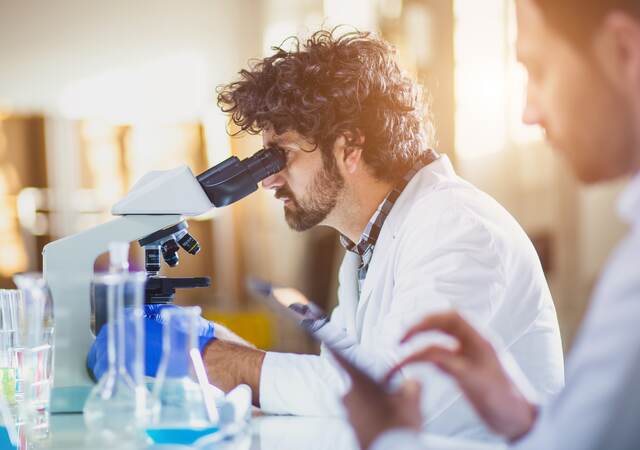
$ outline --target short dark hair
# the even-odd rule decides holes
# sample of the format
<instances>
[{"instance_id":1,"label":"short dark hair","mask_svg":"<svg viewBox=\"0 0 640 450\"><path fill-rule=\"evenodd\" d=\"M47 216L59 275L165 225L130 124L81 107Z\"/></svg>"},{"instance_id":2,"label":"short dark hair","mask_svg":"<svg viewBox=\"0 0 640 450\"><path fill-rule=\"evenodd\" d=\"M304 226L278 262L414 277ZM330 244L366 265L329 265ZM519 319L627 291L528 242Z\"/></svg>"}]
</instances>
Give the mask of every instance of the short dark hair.
<instances>
[{"instance_id":1,"label":"short dark hair","mask_svg":"<svg viewBox=\"0 0 640 450\"><path fill-rule=\"evenodd\" d=\"M341 34L335 29L318 31L302 42L297 37L291 37L278 47L273 47L274 54L263 59L251 62L248 70L241 70L239 80L218 88L218 105L225 112L231 113L231 120L243 131L256 134L271 126L277 134L293 129L320 147L325 161L333 161L332 150L335 140L345 133L350 145L355 145L359 133L364 137L363 158L378 179L393 180L401 176L428 150L426 116L421 87L400 69L395 58L395 49L388 43L367 32L354 31ZM282 48L285 43L292 44L290 51Z\"/></svg>"},{"instance_id":2,"label":"short dark hair","mask_svg":"<svg viewBox=\"0 0 640 450\"><path fill-rule=\"evenodd\" d=\"M541 10L547 22L554 28L566 36L574 43L581 46L588 42L592 32L596 29L607 14L615 10L619 10L634 16L640 21L640 0L534 0Z\"/></svg>"}]
</instances>

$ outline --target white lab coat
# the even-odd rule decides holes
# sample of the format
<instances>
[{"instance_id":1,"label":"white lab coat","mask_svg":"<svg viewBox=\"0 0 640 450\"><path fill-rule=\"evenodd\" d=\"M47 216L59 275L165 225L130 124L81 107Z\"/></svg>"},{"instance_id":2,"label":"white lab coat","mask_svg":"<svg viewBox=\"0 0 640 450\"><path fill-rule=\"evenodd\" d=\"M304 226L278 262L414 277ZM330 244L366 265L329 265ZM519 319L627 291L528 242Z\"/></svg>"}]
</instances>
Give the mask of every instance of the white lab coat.
<instances>
[{"instance_id":1,"label":"white lab coat","mask_svg":"<svg viewBox=\"0 0 640 450\"><path fill-rule=\"evenodd\" d=\"M522 439L513 445L513 450L600 450L636 450L640 447L640 172L635 177L620 197L618 208L621 217L630 224L631 230L612 255L594 292L590 306L567 362L567 386L550 402L541 408L535 427ZM419 435L407 431L397 430L383 434L373 445L372 450L388 450L401 448L408 450L426 449Z\"/></svg>"},{"instance_id":2,"label":"white lab coat","mask_svg":"<svg viewBox=\"0 0 640 450\"><path fill-rule=\"evenodd\" d=\"M399 340L409 326L429 313L456 308L473 321L497 336L511 353L542 398L555 394L563 385L563 358L556 314L538 258L530 241L515 220L494 200L457 176L447 157L443 156L417 173L398 199L381 230L359 301L357 291L357 258L347 251L339 275L339 304L331 315L331 329L338 330L333 339L350 357L376 377L380 377L414 347L399 347ZM342 415L341 398L349 384L326 352L322 350L321 355L300 355L268 352L264 360L260 385L260 405L266 412L303 415ZM411 368L402 375L424 380L424 412L429 430L434 433L472 437L487 437L486 430L452 381L431 367Z\"/></svg>"}]
</instances>

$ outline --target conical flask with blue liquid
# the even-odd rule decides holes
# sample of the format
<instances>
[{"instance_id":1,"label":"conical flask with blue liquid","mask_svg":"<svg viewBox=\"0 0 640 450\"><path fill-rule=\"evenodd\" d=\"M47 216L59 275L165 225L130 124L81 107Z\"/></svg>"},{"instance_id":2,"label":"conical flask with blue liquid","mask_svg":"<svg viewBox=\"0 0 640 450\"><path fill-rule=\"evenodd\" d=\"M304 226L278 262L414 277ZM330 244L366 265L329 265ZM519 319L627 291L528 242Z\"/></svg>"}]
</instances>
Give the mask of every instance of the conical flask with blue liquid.
<instances>
[{"instance_id":1,"label":"conical flask with blue liquid","mask_svg":"<svg viewBox=\"0 0 640 450\"><path fill-rule=\"evenodd\" d=\"M163 323L163 351L153 391L153 403L159 407L156 415L147 429L147 434L157 443L174 443L189 444L200 437L218 430L217 412L214 399L210 393L198 345L197 332L201 311L200 307L167 307L160 312Z\"/></svg>"}]
</instances>

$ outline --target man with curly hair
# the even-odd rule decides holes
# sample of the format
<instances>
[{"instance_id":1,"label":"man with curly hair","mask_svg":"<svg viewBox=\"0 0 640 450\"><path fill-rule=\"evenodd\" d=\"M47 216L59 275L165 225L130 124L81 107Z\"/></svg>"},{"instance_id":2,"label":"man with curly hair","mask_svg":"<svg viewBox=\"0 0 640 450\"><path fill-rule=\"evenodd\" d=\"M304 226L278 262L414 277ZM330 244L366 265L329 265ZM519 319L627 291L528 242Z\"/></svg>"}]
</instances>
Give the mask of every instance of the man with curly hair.
<instances>
[{"instance_id":1,"label":"man with curly hair","mask_svg":"<svg viewBox=\"0 0 640 450\"><path fill-rule=\"evenodd\" d=\"M419 86L399 69L392 46L368 33L353 32L339 35L334 31L319 31L303 42L294 39L291 51L276 47L274 54L241 71L239 80L219 89L218 103L242 131L262 134L265 147L280 147L287 156L287 167L262 183L283 201L285 218L292 229L302 231L321 224L338 230L347 253L340 269L339 304L331 316L332 329L339 330L333 342L376 377L380 377L408 352L399 346L399 338L419 317L453 307L494 334L518 363L541 398L557 393L563 383L563 360L557 318L539 260L530 241L515 220L491 198L458 177L446 156L441 156L429 147L429 128ZM332 415L341 413L340 398L347 388L347 381L324 351L318 356L265 352L223 338L211 342L203 352L211 382L227 391L242 382L254 388L254 403L267 412L307 415ZM400 375L426 379L428 394L422 407L430 430L439 433L486 437L488 433L453 383L430 368L409 368Z\"/></svg>"}]
</instances>

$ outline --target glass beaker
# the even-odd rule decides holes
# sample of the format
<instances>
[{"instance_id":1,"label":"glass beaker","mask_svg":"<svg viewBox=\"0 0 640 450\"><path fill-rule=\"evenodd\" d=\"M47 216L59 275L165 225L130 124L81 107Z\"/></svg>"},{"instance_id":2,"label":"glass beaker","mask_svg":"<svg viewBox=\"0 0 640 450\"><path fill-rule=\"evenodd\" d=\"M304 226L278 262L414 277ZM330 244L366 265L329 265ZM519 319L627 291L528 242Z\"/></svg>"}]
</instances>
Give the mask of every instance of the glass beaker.
<instances>
[{"instance_id":1,"label":"glass beaker","mask_svg":"<svg viewBox=\"0 0 640 450\"><path fill-rule=\"evenodd\" d=\"M0 385L6 402L11 409L15 413L18 370L17 361L15 350L17 337L18 317L18 302L20 298L20 291L16 290L0 289Z\"/></svg>"},{"instance_id":2,"label":"glass beaker","mask_svg":"<svg viewBox=\"0 0 640 450\"><path fill-rule=\"evenodd\" d=\"M133 442L141 438L146 416L146 402L147 392L144 382L144 330L142 320L142 306L146 276L143 272L125 273L107 273L95 275L93 281L94 297L97 303L106 303L107 319L106 328L108 367L90 393L83 409L85 423L91 434L91 439L96 439L102 443Z\"/></svg>"},{"instance_id":3,"label":"glass beaker","mask_svg":"<svg viewBox=\"0 0 640 450\"><path fill-rule=\"evenodd\" d=\"M17 327L16 342L13 353L17 361L16 397L21 425L25 431L28 439L34 441L45 439L49 436L49 425L51 390L54 376L54 365L53 356L55 331L52 298L41 273L31 272L13 275L13 280L20 292L17 303Z\"/></svg>"},{"instance_id":4,"label":"glass beaker","mask_svg":"<svg viewBox=\"0 0 640 450\"><path fill-rule=\"evenodd\" d=\"M204 435L218 430L216 403L208 391L209 386L198 346L197 332L201 311L200 307L167 307L160 312L163 323L163 351L153 391L154 402L159 406L159 411L147 428L147 433L157 444L166 443L189 444Z\"/></svg>"}]
</instances>

